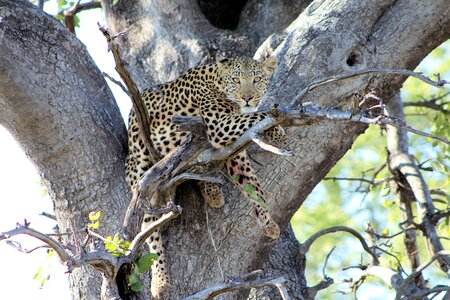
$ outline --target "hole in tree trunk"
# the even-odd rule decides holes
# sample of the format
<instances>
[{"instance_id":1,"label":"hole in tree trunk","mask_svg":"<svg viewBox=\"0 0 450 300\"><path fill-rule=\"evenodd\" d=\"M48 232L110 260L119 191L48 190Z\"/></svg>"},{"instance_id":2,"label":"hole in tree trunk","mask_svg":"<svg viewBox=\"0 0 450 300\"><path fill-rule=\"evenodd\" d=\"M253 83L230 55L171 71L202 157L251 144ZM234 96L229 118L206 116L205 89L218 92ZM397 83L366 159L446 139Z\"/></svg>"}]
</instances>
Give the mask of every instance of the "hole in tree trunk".
<instances>
[{"instance_id":1,"label":"hole in tree trunk","mask_svg":"<svg viewBox=\"0 0 450 300\"><path fill-rule=\"evenodd\" d=\"M361 59L360 55L357 53L353 52L348 56L347 61L347 65L351 67L355 67L353 66L358 65L361 63L360 59Z\"/></svg>"},{"instance_id":2,"label":"hole in tree trunk","mask_svg":"<svg viewBox=\"0 0 450 300\"><path fill-rule=\"evenodd\" d=\"M239 22L239 18L242 10L248 0L198 0L200 8L204 14L211 24L218 28L223 29L235 30Z\"/></svg>"}]
</instances>

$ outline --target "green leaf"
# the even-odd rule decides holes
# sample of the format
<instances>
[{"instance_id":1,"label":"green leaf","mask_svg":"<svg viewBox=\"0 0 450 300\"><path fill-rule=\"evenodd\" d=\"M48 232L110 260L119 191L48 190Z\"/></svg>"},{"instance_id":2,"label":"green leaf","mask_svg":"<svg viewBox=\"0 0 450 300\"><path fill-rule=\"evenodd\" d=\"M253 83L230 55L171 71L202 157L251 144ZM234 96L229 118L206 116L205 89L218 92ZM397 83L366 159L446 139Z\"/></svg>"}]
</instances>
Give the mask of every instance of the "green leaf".
<instances>
[{"instance_id":1,"label":"green leaf","mask_svg":"<svg viewBox=\"0 0 450 300\"><path fill-rule=\"evenodd\" d=\"M67 1L65 0L58 0L58 11L61 11L63 7L67 4Z\"/></svg>"},{"instance_id":2,"label":"green leaf","mask_svg":"<svg viewBox=\"0 0 450 300\"><path fill-rule=\"evenodd\" d=\"M38 280L38 278L40 278L42 276L43 268L42 266L39 266L35 274L32 276L33 280Z\"/></svg>"},{"instance_id":3,"label":"green leaf","mask_svg":"<svg viewBox=\"0 0 450 300\"><path fill-rule=\"evenodd\" d=\"M74 26L78 28L80 27L80 20L78 16L76 14L74 17Z\"/></svg>"},{"instance_id":4,"label":"green leaf","mask_svg":"<svg viewBox=\"0 0 450 300\"><path fill-rule=\"evenodd\" d=\"M94 229L98 229L100 225L100 223L101 222L97 221L94 223L90 223L89 222L88 227Z\"/></svg>"},{"instance_id":5,"label":"green leaf","mask_svg":"<svg viewBox=\"0 0 450 300\"><path fill-rule=\"evenodd\" d=\"M240 174L235 174L237 175L234 175L230 178L234 179L232 180L238 182L240 178Z\"/></svg>"},{"instance_id":6,"label":"green leaf","mask_svg":"<svg viewBox=\"0 0 450 300\"><path fill-rule=\"evenodd\" d=\"M116 233L113 239L113 242L117 244L119 244L120 238L119 240L119 235Z\"/></svg>"},{"instance_id":7,"label":"green leaf","mask_svg":"<svg viewBox=\"0 0 450 300\"><path fill-rule=\"evenodd\" d=\"M128 250L131 244L130 242L126 241L120 240L120 243L119 244L121 248L126 249Z\"/></svg>"},{"instance_id":8,"label":"green leaf","mask_svg":"<svg viewBox=\"0 0 450 300\"><path fill-rule=\"evenodd\" d=\"M132 271L128 278L130 285L132 285L140 281L140 279L138 275L138 274L135 273L135 271Z\"/></svg>"},{"instance_id":9,"label":"green leaf","mask_svg":"<svg viewBox=\"0 0 450 300\"><path fill-rule=\"evenodd\" d=\"M118 4L119 0L113 0L112 2L112 6L114 6Z\"/></svg>"},{"instance_id":10,"label":"green leaf","mask_svg":"<svg viewBox=\"0 0 450 300\"><path fill-rule=\"evenodd\" d=\"M154 261L158 259L158 255L154 253L149 253L144 255L138 260L138 261L136 265L139 269L140 274L143 274L149 270L152 265Z\"/></svg>"},{"instance_id":11,"label":"green leaf","mask_svg":"<svg viewBox=\"0 0 450 300\"><path fill-rule=\"evenodd\" d=\"M102 213L103 212L99 211L97 212L90 212L89 215L89 220L92 221L96 221L101 217Z\"/></svg>"},{"instance_id":12,"label":"green leaf","mask_svg":"<svg viewBox=\"0 0 450 300\"><path fill-rule=\"evenodd\" d=\"M118 249L117 245L113 242L111 236L108 236L106 239L105 243L104 241L105 248L108 252L112 253Z\"/></svg>"},{"instance_id":13,"label":"green leaf","mask_svg":"<svg viewBox=\"0 0 450 300\"><path fill-rule=\"evenodd\" d=\"M383 203L383 207L387 208L392 207L395 203L396 202L392 200L390 201L384 201Z\"/></svg>"},{"instance_id":14,"label":"green leaf","mask_svg":"<svg viewBox=\"0 0 450 300\"><path fill-rule=\"evenodd\" d=\"M131 290L136 291L134 292L139 292L143 290L144 286L144 285L141 280L140 280L135 283L130 285Z\"/></svg>"}]
</instances>

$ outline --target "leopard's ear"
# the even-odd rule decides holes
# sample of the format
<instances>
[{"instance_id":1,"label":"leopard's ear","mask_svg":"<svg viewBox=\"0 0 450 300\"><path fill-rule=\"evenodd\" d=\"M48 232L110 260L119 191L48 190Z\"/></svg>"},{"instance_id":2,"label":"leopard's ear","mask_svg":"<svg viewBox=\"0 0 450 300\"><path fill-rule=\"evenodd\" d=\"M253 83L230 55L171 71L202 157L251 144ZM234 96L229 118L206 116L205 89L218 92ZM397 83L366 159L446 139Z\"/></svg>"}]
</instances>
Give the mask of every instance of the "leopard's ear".
<instances>
[{"instance_id":1,"label":"leopard's ear","mask_svg":"<svg viewBox=\"0 0 450 300\"><path fill-rule=\"evenodd\" d=\"M227 58L221 58L219 59L216 60L217 67L218 65L219 70L223 71L226 70L229 64L228 64L230 60Z\"/></svg>"},{"instance_id":2,"label":"leopard's ear","mask_svg":"<svg viewBox=\"0 0 450 300\"><path fill-rule=\"evenodd\" d=\"M263 68L266 73L266 74L270 76L274 71L277 66L278 62L277 57L273 55L269 57L262 63Z\"/></svg>"}]
</instances>

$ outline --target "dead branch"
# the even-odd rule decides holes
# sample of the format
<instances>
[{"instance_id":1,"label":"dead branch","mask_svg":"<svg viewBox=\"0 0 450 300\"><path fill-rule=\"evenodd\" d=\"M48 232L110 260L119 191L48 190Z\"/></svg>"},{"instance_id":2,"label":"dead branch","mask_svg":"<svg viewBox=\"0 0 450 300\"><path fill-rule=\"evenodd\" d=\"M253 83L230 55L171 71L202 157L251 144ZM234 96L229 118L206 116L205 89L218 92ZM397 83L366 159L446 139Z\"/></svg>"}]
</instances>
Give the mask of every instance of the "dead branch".
<instances>
[{"instance_id":1,"label":"dead branch","mask_svg":"<svg viewBox=\"0 0 450 300\"><path fill-rule=\"evenodd\" d=\"M408 140L406 134L402 129L394 128L387 126L388 154L388 163L390 171L396 178L398 184L398 188L406 216L405 217L408 224L413 225L413 214L411 205L415 202L417 205L418 226L423 232L429 246L432 255L443 251L444 248L439 238L435 227L431 219L435 211L430 192L426 183L416 163L408 151ZM415 231L410 231L406 233L405 243L410 258L413 270L420 264L418 254L418 247L415 240ZM400 97L398 96L393 98L388 105L388 113L396 117L403 118L403 109ZM450 257L440 256L438 259L441 270L447 273L450 268ZM424 280L422 285L424 286Z\"/></svg>"},{"instance_id":2,"label":"dead branch","mask_svg":"<svg viewBox=\"0 0 450 300\"><path fill-rule=\"evenodd\" d=\"M177 217L181 214L182 210L180 206L174 206L171 211L164 214L157 220L153 222L136 236L131 243L128 256L134 258L137 256L136 253L145 242L146 239L156 230L171 220Z\"/></svg>"},{"instance_id":3,"label":"dead branch","mask_svg":"<svg viewBox=\"0 0 450 300\"><path fill-rule=\"evenodd\" d=\"M10 240L7 240L6 243L17 250L17 251L28 254L36 250L41 249L48 249L51 247L47 245L42 245L35 247L31 249L27 249L22 247L22 246L19 242Z\"/></svg>"},{"instance_id":4,"label":"dead branch","mask_svg":"<svg viewBox=\"0 0 450 300\"><path fill-rule=\"evenodd\" d=\"M307 288L308 299L315 299L316 294L321 290L328 288L330 285L334 283L334 280L327 275L325 271L329 260L329 258L334 250L335 250L336 246L333 246L333 247L327 255L322 270L323 280L316 285L311 287Z\"/></svg>"},{"instance_id":5,"label":"dead branch","mask_svg":"<svg viewBox=\"0 0 450 300\"><path fill-rule=\"evenodd\" d=\"M301 251L305 254L308 252L312 244L320 237L330 233L341 232L346 232L351 234L357 238L360 242L364 249L372 258L375 265L379 265L379 261L377 256L368 245L364 238L355 230L352 228L344 226L334 226L329 228L324 229L314 234L303 243L301 245Z\"/></svg>"},{"instance_id":6,"label":"dead branch","mask_svg":"<svg viewBox=\"0 0 450 300\"><path fill-rule=\"evenodd\" d=\"M132 99L134 112L135 112L140 134L145 146L149 152L150 159L153 163L157 161L161 158L159 154L153 146L150 137L150 121L147 109L140 95L139 89L132 79L125 67L120 55L118 48L114 41L115 37L122 35L123 33L113 36L111 34L109 30L99 25L99 29L106 38L109 48L112 52L116 65L115 69L127 87Z\"/></svg>"},{"instance_id":7,"label":"dead branch","mask_svg":"<svg viewBox=\"0 0 450 300\"><path fill-rule=\"evenodd\" d=\"M403 102L403 106L406 107L422 107L432 109L441 112L445 114L450 114L450 111L446 110L443 106L449 102L439 104L436 102L450 95L450 92L448 92L443 95L426 100L421 101L409 102Z\"/></svg>"},{"instance_id":8,"label":"dead branch","mask_svg":"<svg viewBox=\"0 0 450 300\"><path fill-rule=\"evenodd\" d=\"M65 26L70 32L75 33L75 15L80 12L84 10L87 10L97 8L101 8L101 3L97 1L93 1L85 3L81 3L80 4L81 0L77 0L69 9L58 13L58 15L60 15L64 16L64 20Z\"/></svg>"},{"instance_id":9,"label":"dead branch","mask_svg":"<svg viewBox=\"0 0 450 300\"><path fill-rule=\"evenodd\" d=\"M9 239L14 236L19 235L28 235L40 240L46 244L56 252L60 258L63 263L71 262L75 265L79 264L78 260L71 256L61 244L55 240L42 233L30 228L26 225L17 224L17 227L14 229L0 234L0 241Z\"/></svg>"},{"instance_id":10,"label":"dead branch","mask_svg":"<svg viewBox=\"0 0 450 300\"><path fill-rule=\"evenodd\" d=\"M248 278L253 276L257 273L252 272L238 277L234 277L230 278L223 283L219 283L200 291L193 295L181 299L184 300L210 300L219 295L223 293L244 289L257 288L267 286L273 286L278 289L283 300L291 300L287 292L286 285L287 281L283 277L258 279L249 281Z\"/></svg>"},{"instance_id":11,"label":"dead branch","mask_svg":"<svg viewBox=\"0 0 450 300\"><path fill-rule=\"evenodd\" d=\"M406 278L404 280L397 290L397 294L395 300L400 300L402 296L403 295L407 285L419 275L420 275L423 270L425 269L435 261L439 259L441 257L448 257L450 254L450 250L444 250L437 253L432 257L421 265L415 270Z\"/></svg>"},{"instance_id":12,"label":"dead branch","mask_svg":"<svg viewBox=\"0 0 450 300\"><path fill-rule=\"evenodd\" d=\"M353 72L336 75L320 79L311 83L305 88L293 99L289 105L289 107L294 107L301 104L301 100L307 92L309 92L320 86L341 80L346 79L353 77L371 73L395 74L407 76L414 77L426 83L435 87L442 87L447 84L450 84L450 82L445 80L441 80L439 76L437 81L434 81L420 73L415 72L408 70L403 69L375 68L370 68L368 69L355 71Z\"/></svg>"},{"instance_id":13,"label":"dead branch","mask_svg":"<svg viewBox=\"0 0 450 300\"><path fill-rule=\"evenodd\" d=\"M131 98L131 95L127 88L121 82L117 80L113 77L107 73L106 72L102 72L103 76L105 77L118 86L125 94Z\"/></svg>"},{"instance_id":14,"label":"dead branch","mask_svg":"<svg viewBox=\"0 0 450 300\"><path fill-rule=\"evenodd\" d=\"M435 225L439 222L440 219L445 218L449 216L450 216L450 209L448 209L444 211L438 211L433 214L430 218L432 223Z\"/></svg>"}]
</instances>

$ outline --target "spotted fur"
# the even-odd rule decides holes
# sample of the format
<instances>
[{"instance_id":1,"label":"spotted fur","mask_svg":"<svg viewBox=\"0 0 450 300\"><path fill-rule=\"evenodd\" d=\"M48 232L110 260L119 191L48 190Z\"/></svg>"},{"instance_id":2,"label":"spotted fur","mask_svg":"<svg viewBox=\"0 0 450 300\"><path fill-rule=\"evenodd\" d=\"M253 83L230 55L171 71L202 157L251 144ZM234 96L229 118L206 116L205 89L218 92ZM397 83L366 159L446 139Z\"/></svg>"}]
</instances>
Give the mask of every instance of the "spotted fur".
<instances>
[{"instance_id":1,"label":"spotted fur","mask_svg":"<svg viewBox=\"0 0 450 300\"><path fill-rule=\"evenodd\" d=\"M150 138L157 151L163 156L176 149L188 138L188 132L176 132L175 125L170 122L173 115L201 115L206 125L206 132L209 140L214 147L219 148L232 143L254 124L266 117L266 113L252 113L266 91L271 76L277 64L276 57L271 57L261 63L251 59L232 59L190 69L176 80L159 86L155 89L147 89L141 94L150 115ZM271 218L261 186L250 164L244 150L233 157L226 160L227 171L246 196L254 205L256 218L267 236L276 239L280 233L279 227ZM151 167L147 151L139 135L135 112L131 111L129 121L129 133L128 142L129 152L126 163L126 179L132 190L143 173ZM152 295L157 297L170 286L166 260L159 231L153 234L148 241L151 251L158 254L159 258L152 268ZM199 182L200 190L210 206L216 208L223 206L224 198L218 185L206 182ZM280 126L266 132L268 139L283 140L286 136ZM143 227L154 221L157 217L147 215Z\"/></svg>"}]
</instances>

